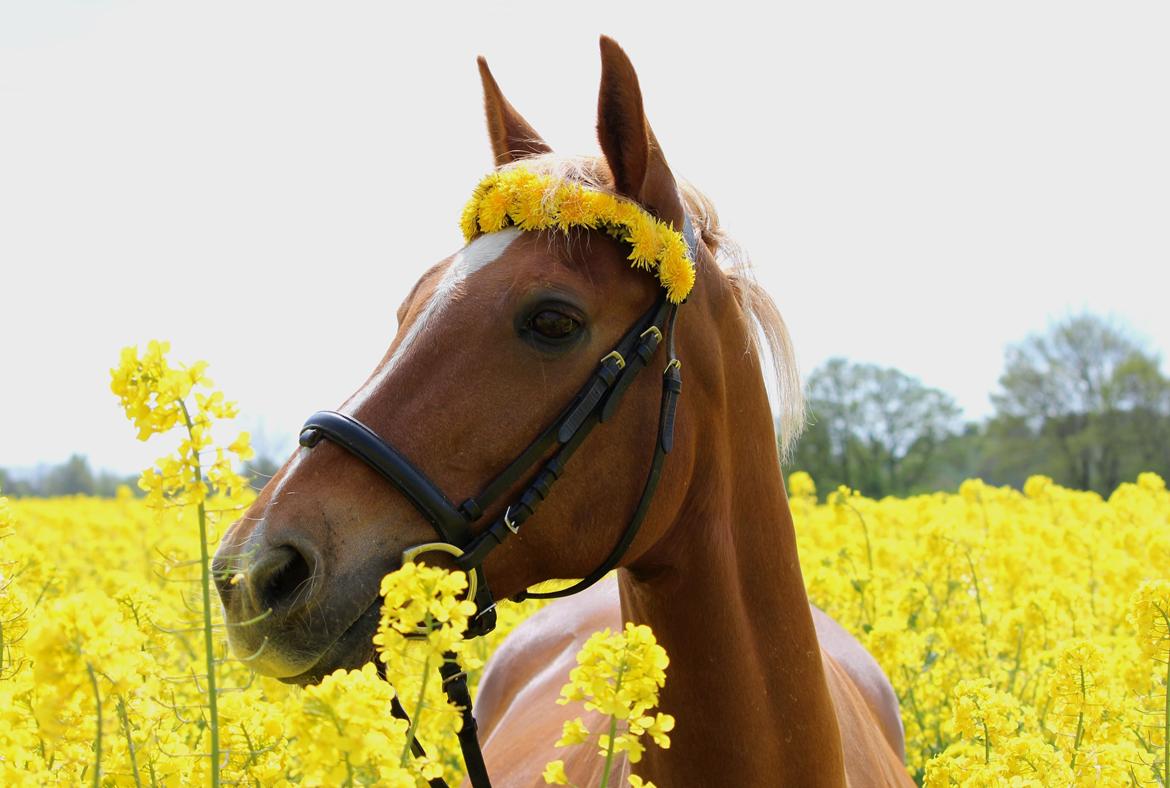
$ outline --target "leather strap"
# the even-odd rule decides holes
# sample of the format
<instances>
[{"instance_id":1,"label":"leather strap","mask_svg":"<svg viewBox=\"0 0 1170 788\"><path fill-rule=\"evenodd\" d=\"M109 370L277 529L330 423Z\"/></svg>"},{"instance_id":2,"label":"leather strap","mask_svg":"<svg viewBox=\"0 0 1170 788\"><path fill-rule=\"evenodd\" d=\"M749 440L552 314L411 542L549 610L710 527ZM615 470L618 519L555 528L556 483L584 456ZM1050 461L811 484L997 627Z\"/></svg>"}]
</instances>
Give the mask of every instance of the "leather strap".
<instances>
[{"instance_id":1,"label":"leather strap","mask_svg":"<svg viewBox=\"0 0 1170 788\"><path fill-rule=\"evenodd\" d=\"M654 304L619 341L614 351L603 359L598 368L560 415L511 463L501 472L476 496L462 503L459 507L470 520L476 520L535 466L555 443L566 443L571 433L579 429L582 401L614 375L613 370L618 367L615 354L629 366L628 358L641 353L640 337L649 327L664 324L670 306L661 296ZM627 373L618 368L619 380L624 380ZM567 429L567 423L576 421L576 428Z\"/></svg>"},{"instance_id":2,"label":"leather strap","mask_svg":"<svg viewBox=\"0 0 1170 788\"><path fill-rule=\"evenodd\" d=\"M478 738L477 723L473 714L467 674L457 663L455 653L446 653L444 662L439 671L442 678L444 691L450 703L460 709L462 722L458 735L468 780L474 788L490 788L491 784Z\"/></svg>"},{"instance_id":3,"label":"leather strap","mask_svg":"<svg viewBox=\"0 0 1170 788\"><path fill-rule=\"evenodd\" d=\"M674 313L670 328L670 345L671 357L663 374L663 385L658 428L652 460L638 505L621 538L604 561L589 575L567 588L549 592L521 592L516 598L518 602L524 599L552 599L570 596L589 588L613 570L632 544L638 533L654 497L665 458L673 446L673 435L677 401L681 394L681 365L673 354L673 328L678 313Z\"/></svg>"},{"instance_id":4,"label":"leather strap","mask_svg":"<svg viewBox=\"0 0 1170 788\"><path fill-rule=\"evenodd\" d=\"M319 411L311 416L302 427L299 442L304 448L314 448L325 436L364 461L406 496L447 542L457 545L464 544L470 539L471 533L464 516L429 478L391 445L383 440L365 425L349 416L333 411Z\"/></svg>"}]
</instances>

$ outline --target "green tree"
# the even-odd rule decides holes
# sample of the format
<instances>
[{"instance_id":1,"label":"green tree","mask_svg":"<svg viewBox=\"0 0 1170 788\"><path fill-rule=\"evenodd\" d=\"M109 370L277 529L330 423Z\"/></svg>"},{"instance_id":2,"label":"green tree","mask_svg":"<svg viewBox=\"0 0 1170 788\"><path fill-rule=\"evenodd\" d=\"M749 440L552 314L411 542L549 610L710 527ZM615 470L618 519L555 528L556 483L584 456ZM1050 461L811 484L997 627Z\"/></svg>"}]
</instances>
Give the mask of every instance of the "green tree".
<instances>
[{"instance_id":1,"label":"green tree","mask_svg":"<svg viewBox=\"0 0 1170 788\"><path fill-rule=\"evenodd\" d=\"M95 480L86 457L74 453L64 464L53 467L49 472L43 484L43 493L46 497L79 494L92 496L95 492Z\"/></svg>"},{"instance_id":2,"label":"green tree","mask_svg":"<svg viewBox=\"0 0 1170 788\"><path fill-rule=\"evenodd\" d=\"M1106 494L1142 470L1166 471L1170 463L1170 381L1160 370L1160 359L1132 334L1109 320L1088 313L1067 318L1007 349L1005 370L999 381L1000 391L991 397L997 413L988 425L987 463L991 479L1019 484L1025 468L1050 474L1061 484Z\"/></svg>"},{"instance_id":3,"label":"green tree","mask_svg":"<svg viewBox=\"0 0 1170 788\"><path fill-rule=\"evenodd\" d=\"M258 493L271 479L279 469L280 465L268 455L257 454L254 458L244 463L240 473Z\"/></svg>"},{"instance_id":4,"label":"green tree","mask_svg":"<svg viewBox=\"0 0 1170 788\"><path fill-rule=\"evenodd\" d=\"M823 491L843 483L874 497L902 494L920 489L930 479L938 448L959 430L959 409L950 396L898 370L832 358L810 374L806 388L812 422L794 453L793 470L809 471Z\"/></svg>"}]
</instances>

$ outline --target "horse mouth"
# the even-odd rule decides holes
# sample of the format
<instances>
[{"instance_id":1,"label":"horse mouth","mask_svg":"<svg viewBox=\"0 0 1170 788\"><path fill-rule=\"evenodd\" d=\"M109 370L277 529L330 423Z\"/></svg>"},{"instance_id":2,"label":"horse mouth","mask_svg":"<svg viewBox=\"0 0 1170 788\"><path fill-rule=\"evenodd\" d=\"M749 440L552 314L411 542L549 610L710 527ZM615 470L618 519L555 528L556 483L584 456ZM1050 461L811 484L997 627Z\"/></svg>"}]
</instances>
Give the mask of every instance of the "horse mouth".
<instances>
[{"instance_id":1,"label":"horse mouth","mask_svg":"<svg viewBox=\"0 0 1170 788\"><path fill-rule=\"evenodd\" d=\"M379 624L382 598L378 595L363 612L326 649L312 666L303 672L292 676L279 678L282 682L304 686L317 683L328 674L340 669L356 669L376 658L376 650L372 640Z\"/></svg>"}]
</instances>

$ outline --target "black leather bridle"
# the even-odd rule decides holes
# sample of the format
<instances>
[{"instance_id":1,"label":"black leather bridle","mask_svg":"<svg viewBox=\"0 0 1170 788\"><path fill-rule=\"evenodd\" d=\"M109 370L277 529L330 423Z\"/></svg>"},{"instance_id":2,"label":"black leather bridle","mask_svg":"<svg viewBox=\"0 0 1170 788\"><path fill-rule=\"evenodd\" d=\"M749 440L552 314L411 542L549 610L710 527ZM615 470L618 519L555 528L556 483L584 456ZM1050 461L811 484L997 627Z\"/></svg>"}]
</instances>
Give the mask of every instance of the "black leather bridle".
<instances>
[{"instance_id":1,"label":"black leather bridle","mask_svg":"<svg viewBox=\"0 0 1170 788\"><path fill-rule=\"evenodd\" d=\"M677 403L681 393L681 366L673 345L679 305L670 303L664 289L647 312L638 318L570 402L563 412L477 495L456 506L429 477L389 443L355 418L333 411L318 411L305 422L300 434L300 445L312 450L324 437L358 457L399 490L437 531L443 541L420 544L403 552L404 563L430 551L448 554L469 579L468 595L477 605L466 636L483 636L496 626L495 602L482 567L486 557L531 518L566 469L566 464L596 426L610 419L639 373L649 365L660 345L666 344L668 360L664 368L661 400L654 452L639 502L624 532L605 560L589 575L567 588L549 592L523 592L514 599L566 597L590 587L615 567L632 544L649 509L667 455L672 447ZM450 659L441 669L448 698L463 710L463 724L459 737L469 779L474 788L490 788L478 740L466 674ZM488 509L527 475L529 484L504 507L504 511L477 534L472 528ZM691 261L697 260L697 240L688 218L683 225ZM552 455L535 474L533 470L550 451ZM400 706L395 704L395 716L405 716ZM431 780L431 786L446 786L442 780ZM417 754L422 749L413 742Z\"/></svg>"}]
</instances>

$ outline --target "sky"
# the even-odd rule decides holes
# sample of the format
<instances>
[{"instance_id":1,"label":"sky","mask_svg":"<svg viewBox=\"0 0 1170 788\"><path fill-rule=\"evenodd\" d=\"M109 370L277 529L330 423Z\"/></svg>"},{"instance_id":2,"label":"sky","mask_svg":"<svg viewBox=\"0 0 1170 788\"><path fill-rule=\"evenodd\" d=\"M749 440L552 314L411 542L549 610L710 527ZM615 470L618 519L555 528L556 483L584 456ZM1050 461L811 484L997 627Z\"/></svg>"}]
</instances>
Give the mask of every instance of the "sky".
<instances>
[{"instance_id":1,"label":"sky","mask_svg":"<svg viewBox=\"0 0 1170 788\"><path fill-rule=\"evenodd\" d=\"M340 404L378 362L396 331L395 310L423 270L461 247L457 216L471 189L492 165L474 56L485 54L507 97L557 151L594 154L599 32L618 39L638 69L648 115L674 171L706 191L786 317L804 374L834 355L897 368L951 394L971 420L988 416L1006 345L1083 310L1114 316L1161 353L1170 350L1170 101L1170 4L1050 2L669 3L526 4L221 2L199 3L0 0L0 446L0 467L28 467L84 453L96 467L133 473L166 451L137 441L107 385L122 346L169 338L177 359L205 359L262 451L286 453L307 414Z\"/></svg>"}]
</instances>

